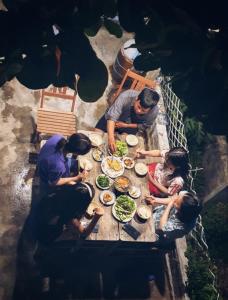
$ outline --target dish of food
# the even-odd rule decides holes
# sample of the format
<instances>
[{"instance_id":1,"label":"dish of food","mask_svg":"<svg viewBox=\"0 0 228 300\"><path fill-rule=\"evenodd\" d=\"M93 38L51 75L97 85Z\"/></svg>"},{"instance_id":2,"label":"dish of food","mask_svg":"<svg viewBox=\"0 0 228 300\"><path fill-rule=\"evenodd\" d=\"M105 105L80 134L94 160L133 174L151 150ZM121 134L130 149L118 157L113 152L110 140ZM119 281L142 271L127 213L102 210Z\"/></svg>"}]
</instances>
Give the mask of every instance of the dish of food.
<instances>
[{"instance_id":1,"label":"dish of food","mask_svg":"<svg viewBox=\"0 0 228 300\"><path fill-rule=\"evenodd\" d=\"M135 165L135 161L131 158L130 157L126 157L123 159L124 165L127 169L132 169L134 166Z\"/></svg>"},{"instance_id":2,"label":"dish of food","mask_svg":"<svg viewBox=\"0 0 228 300\"><path fill-rule=\"evenodd\" d=\"M98 208L99 206L99 205L93 202L92 201L86 211L86 214L90 217L92 217L94 214L94 209Z\"/></svg>"},{"instance_id":3,"label":"dish of food","mask_svg":"<svg viewBox=\"0 0 228 300\"><path fill-rule=\"evenodd\" d=\"M114 186L116 189L117 190L120 192L127 192L128 190L130 185L130 181L128 177L124 176L119 176L121 177L116 178L114 182Z\"/></svg>"},{"instance_id":4,"label":"dish of food","mask_svg":"<svg viewBox=\"0 0 228 300\"><path fill-rule=\"evenodd\" d=\"M101 150L97 149L94 149L92 153L92 155L95 161L101 162L104 156L104 155Z\"/></svg>"},{"instance_id":5,"label":"dish of food","mask_svg":"<svg viewBox=\"0 0 228 300\"><path fill-rule=\"evenodd\" d=\"M112 213L115 218L119 221L123 222L127 222L131 220L133 217L136 211L137 206L133 199L132 200L129 196L123 195L122 195L118 197L112 208Z\"/></svg>"},{"instance_id":6,"label":"dish of food","mask_svg":"<svg viewBox=\"0 0 228 300\"><path fill-rule=\"evenodd\" d=\"M136 146L138 143L138 138L134 135L130 134L126 136L126 141L129 146Z\"/></svg>"},{"instance_id":7,"label":"dish of food","mask_svg":"<svg viewBox=\"0 0 228 300\"><path fill-rule=\"evenodd\" d=\"M92 162L88 159L84 157L79 157L79 162L80 168L84 169L82 170L90 171L93 167Z\"/></svg>"},{"instance_id":8,"label":"dish of food","mask_svg":"<svg viewBox=\"0 0 228 300\"><path fill-rule=\"evenodd\" d=\"M135 166L135 171L138 175L143 176L145 176L147 174L148 170L148 168L146 164L142 163L136 163Z\"/></svg>"},{"instance_id":9,"label":"dish of food","mask_svg":"<svg viewBox=\"0 0 228 300\"><path fill-rule=\"evenodd\" d=\"M110 187L111 183L110 179L109 178L109 177L104 174L101 174L97 176L96 181L96 186L97 184L98 188L103 189L108 189Z\"/></svg>"},{"instance_id":10,"label":"dish of food","mask_svg":"<svg viewBox=\"0 0 228 300\"><path fill-rule=\"evenodd\" d=\"M128 147L126 142L122 141L118 141L120 140L116 141L116 150L113 154L114 156L121 157L125 156L128 152Z\"/></svg>"},{"instance_id":11,"label":"dish of food","mask_svg":"<svg viewBox=\"0 0 228 300\"><path fill-rule=\"evenodd\" d=\"M103 139L101 135L97 133L91 133L90 135L89 133L89 138L93 146L98 147L102 145L103 143Z\"/></svg>"},{"instance_id":12,"label":"dish of food","mask_svg":"<svg viewBox=\"0 0 228 300\"><path fill-rule=\"evenodd\" d=\"M102 191L100 195L100 201L105 205L112 205L114 203L116 198L114 193L108 190L109 191Z\"/></svg>"},{"instance_id":13,"label":"dish of food","mask_svg":"<svg viewBox=\"0 0 228 300\"><path fill-rule=\"evenodd\" d=\"M101 167L102 171L108 176L112 178L115 178L122 175L124 172L124 164L119 158L112 156L107 156L102 160Z\"/></svg>"},{"instance_id":14,"label":"dish of food","mask_svg":"<svg viewBox=\"0 0 228 300\"><path fill-rule=\"evenodd\" d=\"M144 220L146 220L150 218L152 214L150 207L146 205L141 205L137 208L137 212L138 216Z\"/></svg>"},{"instance_id":15,"label":"dish of food","mask_svg":"<svg viewBox=\"0 0 228 300\"><path fill-rule=\"evenodd\" d=\"M140 188L135 186L131 186L129 189L129 191L128 191L130 196L133 198L139 198L141 196L141 192Z\"/></svg>"}]
</instances>

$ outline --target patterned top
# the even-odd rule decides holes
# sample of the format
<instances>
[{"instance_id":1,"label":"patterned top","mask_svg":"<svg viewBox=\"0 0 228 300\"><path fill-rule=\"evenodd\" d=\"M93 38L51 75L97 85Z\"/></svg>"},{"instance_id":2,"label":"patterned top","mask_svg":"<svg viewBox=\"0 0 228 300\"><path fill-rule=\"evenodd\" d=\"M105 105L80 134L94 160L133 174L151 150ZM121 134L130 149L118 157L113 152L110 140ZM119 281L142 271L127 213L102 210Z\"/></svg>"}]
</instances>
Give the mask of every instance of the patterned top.
<instances>
[{"instance_id":1,"label":"patterned top","mask_svg":"<svg viewBox=\"0 0 228 300\"><path fill-rule=\"evenodd\" d=\"M182 237L193 229L195 225L195 219L193 222L189 223L184 223L179 220L177 216L178 210L174 207L172 207L170 211L169 217L167 222L163 227L162 229L163 233L163 238L167 241L169 241ZM161 205L156 207L153 211L153 215L155 223L155 228L159 230L159 225L161 217L165 211L166 205Z\"/></svg>"},{"instance_id":2,"label":"patterned top","mask_svg":"<svg viewBox=\"0 0 228 300\"><path fill-rule=\"evenodd\" d=\"M167 188L168 188L168 193L171 195L173 195L177 193L182 189L184 185L184 181L182 177L181 176L177 176L171 179L169 179L169 175L173 174L171 172L164 167L165 155L169 150L162 150L161 152L161 156L163 160L163 162L156 165L154 175L154 179L159 183Z\"/></svg>"}]
</instances>

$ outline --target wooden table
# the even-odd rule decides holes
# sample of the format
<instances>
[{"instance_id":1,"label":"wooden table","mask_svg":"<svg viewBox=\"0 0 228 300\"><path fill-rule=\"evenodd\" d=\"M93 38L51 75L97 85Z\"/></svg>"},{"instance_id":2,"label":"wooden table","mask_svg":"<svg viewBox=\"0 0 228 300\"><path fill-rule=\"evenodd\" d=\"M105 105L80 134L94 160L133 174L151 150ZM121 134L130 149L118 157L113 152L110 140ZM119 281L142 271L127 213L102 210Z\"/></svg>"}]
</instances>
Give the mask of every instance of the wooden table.
<instances>
[{"instance_id":1,"label":"wooden table","mask_svg":"<svg viewBox=\"0 0 228 300\"><path fill-rule=\"evenodd\" d=\"M89 241L118 242L136 244L140 243L148 246L148 243L152 243L156 240L154 223L153 216L145 222L140 222L136 213L132 220L129 223L135 227L141 234L136 241L122 229L124 224L117 221L113 216L111 210L113 206L104 206L99 200L99 196L102 191L96 187L95 180L98 175L102 173L101 168L101 163L94 161L91 150L85 157L91 160L94 166L90 173L89 177L87 181L94 185L95 191L95 196L93 200L96 204L103 207L105 211L104 216L101 217L99 221L99 228L98 233L91 233L87 239ZM130 179L133 185L140 187L141 191L141 196L137 199L135 199L137 206L144 202L144 196L148 194L148 181L146 177L140 177L135 173L134 169L125 169L124 174L126 176ZM137 146L128 148L129 152L127 156L134 157L137 147L144 148L144 141L142 137L138 137L139 143ZM117 138L121 140L125 141L125 135L118 135ZM103 138L106 143L107 140L107 134L103 134ZM91 133L87 131L81 131L88 136ZM137 160L140 161L146 161L144 160Z\"/></svg>"}]
</instances>

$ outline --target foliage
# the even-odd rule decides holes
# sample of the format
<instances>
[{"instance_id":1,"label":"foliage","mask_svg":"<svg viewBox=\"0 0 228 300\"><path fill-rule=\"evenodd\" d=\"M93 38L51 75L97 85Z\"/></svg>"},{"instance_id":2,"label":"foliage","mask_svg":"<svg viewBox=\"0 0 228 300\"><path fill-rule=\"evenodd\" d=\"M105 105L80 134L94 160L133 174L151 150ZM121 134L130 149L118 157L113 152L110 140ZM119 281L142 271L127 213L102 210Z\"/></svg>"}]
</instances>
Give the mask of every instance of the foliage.
<instances>
[{"instance_id":1,"label":"foliage","mask_svg":"<svg viewBox=\"0 0 228 300\"><path fill-rule=\"evenodd\" d=\"M187 276L188 276L187 288L187 292L191 300L217 300L217 294L214 290L212 286L213 281L213 277L209 271L209 267L212 267L210 261L206 258L204 253L196 245L194 240L188 240L188 249L186 253L188 260Z\"/></svg>"}]
</instances>

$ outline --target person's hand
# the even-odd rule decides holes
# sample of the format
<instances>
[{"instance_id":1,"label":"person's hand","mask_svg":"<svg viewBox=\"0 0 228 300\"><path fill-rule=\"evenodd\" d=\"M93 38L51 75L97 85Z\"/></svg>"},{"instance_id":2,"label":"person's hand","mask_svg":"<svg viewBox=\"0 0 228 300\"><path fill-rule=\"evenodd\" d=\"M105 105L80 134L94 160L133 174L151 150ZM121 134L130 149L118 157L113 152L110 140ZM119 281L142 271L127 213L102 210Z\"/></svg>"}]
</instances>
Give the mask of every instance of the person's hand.
<instances>
[{"instance_id":1,"label":"person's hand","mask_svg":"<svg viewBox=\"0 0 228 300\"><path fill-rule=\"evenodd\" d=\"M145 200L148 205L155 205L156 203L156 198L154 196L150 195L148 196L147 197L146 195Z\"/></svg>"},{"instance_id":2,"label":"person's hand","mask_svg":"<svg viewBox=\"0 0 228 300\"><path fill-rule=\"evenodd\" d=\"M98 218L99 218L104 215L104 209L101 207L96 207L94 210L94 216Z\"/></svg>"},{"instance_id":3,"label":"person's hand","mask_svg":"<svg viewBox=\"0 0 228 300\"><path fill-rule=\"evenodd\" d=\"M109 150L110 148L111 153L114 153L116 150L115 138L113 137L109 137L108 140Z\"/></svg>"},{"instance_id":4,"label":"person's hand","mask_svg":"<svg viewBox=\"0 0 228 300\"><path fill-rule=\"evenodd\" d=\"M86 180L86 179L88 176L89 172L85 170L84 170L80 173L79 173L78 177L79 175L79 180L83 180L82 181Z\"/></svg>"},{"instance_id":5,"label":"person's hand","mask_svg":"<svg viewBox=\"0 0 228 300\"><path fill-rule=\"evenodd\" d=\"M127 124L123 122L117 122L119 121L115 122L115 128L126 128L127 126Z\"/></svg>"},{"instance_id":6,"label":"person's hand","mask_svg":"<svg viewBox=\"0 0 228 300\"><path fill-rule=\"evenodd\" d=\"M145 158L146 154L146 151L140 148L139 147L136 151L136 158Z\"/></svg>"}]
</instances>

